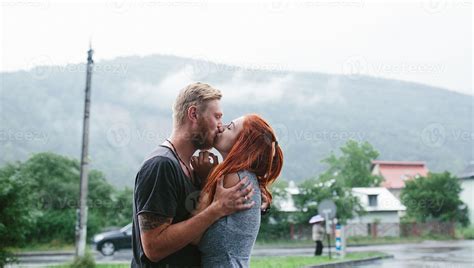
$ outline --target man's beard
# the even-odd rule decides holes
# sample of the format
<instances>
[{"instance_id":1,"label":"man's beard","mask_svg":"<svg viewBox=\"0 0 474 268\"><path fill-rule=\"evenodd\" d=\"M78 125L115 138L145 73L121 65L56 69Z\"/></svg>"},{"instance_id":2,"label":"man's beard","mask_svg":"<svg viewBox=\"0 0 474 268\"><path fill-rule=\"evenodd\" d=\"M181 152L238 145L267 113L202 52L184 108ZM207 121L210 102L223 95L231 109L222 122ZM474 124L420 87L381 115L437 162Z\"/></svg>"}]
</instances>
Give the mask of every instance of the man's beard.
<instances>
[{"instance_id":1,"label":"man's beard","mask_svg":"<svg viewBox=\"0 0 474 268\"><path fill-rule=\"evenodd\" d=\"M209 132L209 128L207 123L205 120L201 120L198 122L199 127L197 131L197 132L192 133L191 140L192 143L195 148L199 150L208 150L212 148L214 144L214 137L211 138L210 135L213 135Z\"/></svg>"}]
</instances>

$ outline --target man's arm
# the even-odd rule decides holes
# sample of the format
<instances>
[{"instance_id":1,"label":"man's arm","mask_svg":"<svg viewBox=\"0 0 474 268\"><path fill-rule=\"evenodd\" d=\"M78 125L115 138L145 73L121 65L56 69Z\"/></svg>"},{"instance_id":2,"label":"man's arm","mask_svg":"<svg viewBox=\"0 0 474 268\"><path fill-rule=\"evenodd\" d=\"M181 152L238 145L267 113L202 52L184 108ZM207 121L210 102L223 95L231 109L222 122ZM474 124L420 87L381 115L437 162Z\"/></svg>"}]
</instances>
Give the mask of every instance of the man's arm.
<instances>
[{"instance_id":1,"label":"man's arm","mask_svg":"<svg viewBox=\"0 0 474 268\"><path fill-rule=\"evenodd\" d=\"M172 219L155 215L150 213L142 213L138 215L141 239L144 252L148 259L154 262L157 262L184 247L204 233L207 228L220 218L238 211L247 209L253 206L254 202L246 204L244 200L249 200L253 194L253 189L250 185L241 192L240 188L247 183L248 179L244 179L234 186L227 189L223 187L223 178L220 178L216 189L216 193L213 202L205 209L190 219L171 225Z\"/></svg>"}]
</instances>

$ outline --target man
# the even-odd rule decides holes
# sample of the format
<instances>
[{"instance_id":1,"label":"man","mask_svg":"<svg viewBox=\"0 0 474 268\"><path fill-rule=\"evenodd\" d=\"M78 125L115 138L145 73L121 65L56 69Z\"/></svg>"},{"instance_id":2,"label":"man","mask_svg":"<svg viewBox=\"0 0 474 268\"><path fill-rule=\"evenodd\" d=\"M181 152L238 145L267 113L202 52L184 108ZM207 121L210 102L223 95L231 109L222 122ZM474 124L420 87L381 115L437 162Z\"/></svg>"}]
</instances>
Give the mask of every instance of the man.
<instances>
[{"instance_id":1,"label":"man","mask_svg":"<svg viewBox=\"0 0 474 268\"><path fill-rule=\"evenodd\" d=\"M133 254L132 267L200 267L200 255L197 247L189 244L193 240L203 234L208 227L221 217L252 207L255 203L246 203L245 200L251 200L253 190L251 186L241 189L247 183L245 179L233 187L224 189L222 177L217 187L215 197L211 205L199 213L191 217L193 210L196 206L195 201L197 193L205 182L196 176L190 164L192 157L196 150L206 150L212 148L216 135L223 130L221 119L223 115L220 106L221 92L206 84L200 83L194 83L183 89L179 94L173 106L173 131L170 138L155 150L142 166L136 177L134 193L133 216L133 233L132 240ZM206 152L200 154L200 162L207 162L210 155ZM212 154L214 165L217 164L217 158ZM201 177L208 177L205 172Z\"/></svg>"}]
</instances>

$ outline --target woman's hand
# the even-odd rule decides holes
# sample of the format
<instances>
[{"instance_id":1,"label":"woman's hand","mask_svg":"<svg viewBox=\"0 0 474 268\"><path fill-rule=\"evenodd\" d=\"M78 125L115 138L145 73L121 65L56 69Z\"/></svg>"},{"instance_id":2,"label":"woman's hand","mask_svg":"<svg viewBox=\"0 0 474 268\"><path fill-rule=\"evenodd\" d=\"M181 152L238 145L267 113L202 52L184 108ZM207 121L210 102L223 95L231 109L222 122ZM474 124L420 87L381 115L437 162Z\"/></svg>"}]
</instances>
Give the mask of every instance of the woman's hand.
<instances>
[{"instance_id":1,"label":"woman's hand","mask_svg":"<svg viewBox=\"0 0 474 268\"><path fill-rule=\"evenodd\" d=\"M264 215L268 213L270 209L270 204L269 199L262 189L261 190L261 199L262 197L261 206L261 214Z\"/></svg>"},{"instance_id":2,"label":"woman's hand","mask_svg":"<svg viewBox=\"0 0 474 268\"><path fill-rule=\"evenodd\" d=\"M209 175L215 167L219 164L218 161L218 157L212 153L208 151L201 151L198 156L192 156L191 160L191 164L196 175L201 181L201 188L202 186L203 188L207 181L207 179ZM212 163L211 161L212 158Z\"/></svg>"}]
</instances>

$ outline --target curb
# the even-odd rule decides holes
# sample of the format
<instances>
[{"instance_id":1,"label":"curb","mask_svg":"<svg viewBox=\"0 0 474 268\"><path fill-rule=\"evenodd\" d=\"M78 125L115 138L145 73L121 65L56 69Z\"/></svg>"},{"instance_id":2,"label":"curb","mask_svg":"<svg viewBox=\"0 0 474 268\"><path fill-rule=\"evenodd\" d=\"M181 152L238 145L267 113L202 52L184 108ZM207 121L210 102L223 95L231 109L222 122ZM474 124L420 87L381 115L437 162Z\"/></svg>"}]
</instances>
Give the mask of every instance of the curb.
<instances>
[{"instance_id":1,"label":"curb","mask_svg":"<svg viewBox=\"0 0 474 268\"><path fill-rule=\"evenodd\" d=\"M72 251L33 251L35 252L30 252L14 253L14 256L17 257L25 257L44 256L73 256L75 253Z\"/></svg>"},{"instance_id":2,"label":"curb","mask_svg":"<svg viewBox=\"0 0 474 268\"><path fill-rule=\"evenodd\" d=\"M351 267L355 265L364 264L365 264L378 260L393 258L395 256L393 255L387 255L383 256L373 257L363 259L353 260L343 261L331 263L316 265L310 266L306 266L306 268L332 268L347 267Z\"/></svg>"}]
</instances>

